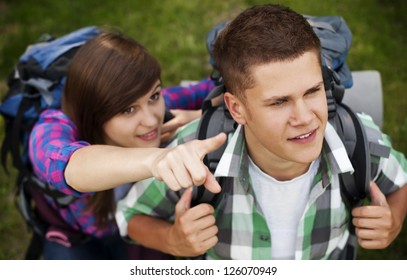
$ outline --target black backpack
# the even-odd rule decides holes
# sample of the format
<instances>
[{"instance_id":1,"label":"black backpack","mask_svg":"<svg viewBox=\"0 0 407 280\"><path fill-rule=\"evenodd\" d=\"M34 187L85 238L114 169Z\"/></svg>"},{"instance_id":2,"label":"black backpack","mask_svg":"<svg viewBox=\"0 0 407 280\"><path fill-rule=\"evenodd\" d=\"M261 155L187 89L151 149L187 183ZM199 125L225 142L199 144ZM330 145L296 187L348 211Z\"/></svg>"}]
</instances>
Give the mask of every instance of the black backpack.
<instances>
[{"instance_id":1,"label":"black backpack","mask_svg":"<svg viewBox=\"0 0 407 280\"><path fill-rule=\"evenodd\" d=\"M353 84L352 73L346 64L345 59L351 44L352 35L343 18L335 16L317 17L306 16L318 37L320 38L322 47L323 77L327 100L329 121L333 126L342 140L355 171L352 175L350 172L339 175L341 195L348 209L361 205L365 199L370 199L370 181L377 173L379 157L389 157L390 149L380 143L381 134L371 129L366 129L357 115L350 107L343 102L346 90L351 88ZM229 133L234 131L237 125L228 111L223 99L223 94L226 90L222 82L222 78L218 71L211 54L216 38L227 23L221 23L213 28L207 35L207 47L210 54L210 61L214 70L211 76L217 85L207 97L202 105L202 115L197 133L197 139L205 139L216 135L221 132ZM214 195L206 192L204 188L196 188L194 195L194 204L205 202L216 205L221 194ZM214 172L227 145L225 142L222 147L204 157L204 162L212 173ZM356 257L357 239L353 238L349 243L349 247L343 257L347 259L352 259ZM218 178L220 184L229 184L229 178ZM350 222L349 228L354 238L354 226ZM364 108L367 113L377 108Z\"/></svg>"},{"instance_id":2,"label":"black backpack","mask_svg":"<svg viewBox=\"0 0 407 280\"><path fill-rule=\"evenodd\" d=\"M378 161L372 160L371 157L389 157L390 148L380 144L381 134L375 134L372 130L366 131L361 121L350 107L342 102L342 97L345 89L339 85L334 71L324 67L324 82L327 96L329 121L333 126L344 144L349 157L355 170L354 174L346 173L340 175L342 196L348 208L350 209L361 204L365 198L369 198L369 187L370 181L376 175ZM222 85L217 85L204 101L202 109L202 114L197 135L197 139L205 139L216 135L221 132L229 133L234 131L237 125L231 116L223 100L223 94L226 88ZM221 148L205 156L204 162L208 167L211 172L214 172L227 145L226 142ZM205 188L197 188L202 194Z\"/></svg>"},{"instance_id":3,"label":"black backpack","mask_svg":"<svg viewBox=\"0 0 407 280\"><path fill-rule=\"evenodd\" d=\"M334 71L327 68L324 71L328 77L324 77L329 113L329 122L333 125L344 144L348 155L355 170L353 174L349 173L343 173L339 175L341 196L349 212L355 207L362 205L366 199L370 199L370 181L377 174L379 157L389 157L390 149L386 146L380 144L381 134L372 129L366 129L354 111L339 98L343 93L343 88L337 84ZM197 139L205 139L216 135L221 132L229 133L235 131L237 124L231 116L222 98L225 91L224 85L219 85L210 93L204 102L202 115L197 133ZM222 193L214 194L208 192L202 187L194 188L194 196L192 205L196 205L202 203L208 203L216 207L220 199ZM350 238L347 244L339 258L344 259L356 259L357 246L357 238L355 234L355 228L350 219L349 224ZM204 162L211 172L214 173L228 143L224 143L218 150L208 154L204 157ZM221 186L232 185L232 178L228 177L216 178Z\"/></svg>"},{"instance_id":4,"label":"black backpack","mask_svg":"<svg viewBox=\"0 0 407 280\"><path fill-rule=\"evenodd\" d=\"M353 76L345 61L346 57L351 46L352 34L344 19L338 16L329 16L317 17L304 15L321 41L323 78L327 99L329 121L337 131L344 144L349 157L355 170L354 174L345 174L341 176L342 195L348 207L352 208L360 204L364 199L369 197L369 183L376 173L377 169L377 160L371 160L371 156L376 157L388 157L390 149L380 144L380 135L370 130L366 131L360 120L352 109L343 102L346 90L353 86ZM207 46L213 71L211 76L217 85L207 97L202 106L202 117L200 121L197 138L204 139L216 135L222 131L228 133L235 130L236 124L224 104L222 95L226 90L212 56L213 46L218 35L228 23L223 21L207 33ZM205 157L204 161L211 171L214 171L227 144L225 143L221 148ZM377 108L365 108L367 113Z\"/></svg>"}]
</instances>

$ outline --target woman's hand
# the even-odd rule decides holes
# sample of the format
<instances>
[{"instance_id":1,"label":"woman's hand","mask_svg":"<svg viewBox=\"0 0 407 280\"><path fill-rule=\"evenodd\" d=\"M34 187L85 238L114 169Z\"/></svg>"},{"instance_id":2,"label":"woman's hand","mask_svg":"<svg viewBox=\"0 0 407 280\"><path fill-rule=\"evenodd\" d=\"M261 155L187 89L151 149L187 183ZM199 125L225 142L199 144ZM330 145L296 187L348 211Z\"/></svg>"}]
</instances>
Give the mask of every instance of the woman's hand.
<instances>
[{"instance_id":1,"label":"woman's hand","mask_svg":"<svg viewBox=\"0 0 407 280\"><path fill-rule=\"evenodd\" d=\"M173 148L162 149L164 150L154 161L151 167L151 174L157 179L165 182L171 189L176 191L182 188L187 188L193 186L198 186L203 185L210 191L217 194L221 189L213 174L212 174L202 161L205 155L218 149L226 140L226 133L221 133L213 137L203 140L194 140Z\"/></svg>"}]
</instances>

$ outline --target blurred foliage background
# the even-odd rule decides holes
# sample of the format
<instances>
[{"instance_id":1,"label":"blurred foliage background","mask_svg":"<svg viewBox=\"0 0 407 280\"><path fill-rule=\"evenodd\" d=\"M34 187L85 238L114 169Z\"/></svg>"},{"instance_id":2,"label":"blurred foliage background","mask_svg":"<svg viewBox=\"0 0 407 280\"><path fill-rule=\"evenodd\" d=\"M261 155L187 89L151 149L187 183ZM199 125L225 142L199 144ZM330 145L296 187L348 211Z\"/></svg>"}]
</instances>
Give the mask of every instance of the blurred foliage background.
<instances>
[{"instance_id":1,"label":"blurred foliage background","mask_svg":"<svg viewBox=\"0 0 407 280\"><path fill-rule=\"evenodd\" d=\"M92 25L114 27L140 41L158 58L163 68L163 85L176 85L182 80L198 80L210 74L211 69L205 43L206 33L217 23L230 19L249 6L270 2L258 0L207 0L203 1L187 0L132 0L110 1L82 0L0 0L0 97L4 96L7 89L6 79L16 61L30 43L34 42L44 33L59 36L81 27ZM379 70L382 76L384 96L384 131L392 137L394 146L407 155L407 120L405 111L407 106L407 52L407 0L307 0L282 0L273 2L288 6L303 14L319 16L330 15L340 15L345 19L353 33L353 44L347 60L348 64L352 70ZM7 175L1 167L0 175L0 259L22 259L31 233L22 220L13 203L14 179L14 171ZM360 250L359 259L407 259L407 231L405 228L395 242L386 250ZM4 138L3 120L0 120L0 139Z\"/></svg>"}]
</instances>

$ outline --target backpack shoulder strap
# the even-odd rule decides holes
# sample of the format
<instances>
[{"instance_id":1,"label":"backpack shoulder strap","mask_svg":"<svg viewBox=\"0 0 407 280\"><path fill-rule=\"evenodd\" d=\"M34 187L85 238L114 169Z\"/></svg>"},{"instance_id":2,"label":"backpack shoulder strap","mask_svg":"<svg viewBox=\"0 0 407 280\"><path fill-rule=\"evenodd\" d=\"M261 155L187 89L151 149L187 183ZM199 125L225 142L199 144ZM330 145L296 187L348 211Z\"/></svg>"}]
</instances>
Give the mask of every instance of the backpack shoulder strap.
<instances>
[{"instance_id":1,"label":"backpack shoulder strap","mask_svg":"<svg viewBox=\"0 0 407 280\"><path fill-rule=\"evenodd\" d=\"M344 199L348 207L352 208L359 205L366 198L370 198L370 181L373 180L378 170L379 158L388 158L390 153L390 148L380 143L382 136L378 131L366 127L354 111L344 104L340 104L337 108L337 114L340 126L337 132L342 139L355 171L353 174L345 173L340 175L341 191Z\"/></svg>"},{"instance_id":2,"label":"backpack shoulder strap","mask_svg":"<svg viewBox=\"0 0 407 280\"><path fill-rule=\"evenodd\" d=\"M215 136L221 132L225 132L227 134L235 130L236 124L229 112L223 100L223 94L225 91L225 87L221 85L214 88L205 99L202 106L202 117L201 117L197 132L197 139L202 140ZM204 162L211 172L214 172L227 145L226 141L220 148L213 152L206 155L204 159Z\"/></svg>"},{"instance_id":3,"label":"backpack shoulder strap","mask_svg":"<svg viewBox=\"0 0 407 280\"><path fill-rule=\"evenodd\" d=\"M363 126L360 121L352 110L344 104L337 105L336 117L334 122L334 126L339 136L344 144L349 158L355 171L352 173L341 173L339 176L342 197L349 210L360 204L366 197L369 197L369 187L371 174L370 165L370 155L368 145L368 141Z\"/></svg>"},{"instance_id":4,"label":"backpack shoulder strap","mask_svg":"<svg viewBox=\"0 0 407 280\"><path fill-rule=\"evenodd\" d=\"M215 87L212 90L204 100L202 106L202 114L198 128L196 138L200 140L206 139L216 135L222 132L228 134L236 129L236 124L229 112L224 102L223 94L226 90L223 84ZM203 187L194 188L193 201L196 203L208 203L215 206L220 194L214 195L206 191ZM203 161L212 173L214 173L227 145L227 140L220 148L213 152L208 154L204 157ZM218 178L218 182L225 179L223 178Z\"/></svg>"},{"instance_id":5,"label":"backpack shoulder strap","mask_svg":"<svg viewBox=\"0 0 407 280\"><path fill-rule=\"evenodd\" d=\"M340 80L335 71L328 67L323 67L324 80L328 106L328 117L330 122L334 127L345 146L349 158L355 171L352 173L343 173L339 175L341 190L341 195L349 210L361 204L365 198L370 198L370 180L372 180L378 169L378 160L372 160L371 156L377 157L388 157L390 152L389 148L380 144L381 134L373 129L367 129L363 124L361 120L351 108L342 102L345 91L345 87L341 86Z\"/></svg>"}]
</instances>

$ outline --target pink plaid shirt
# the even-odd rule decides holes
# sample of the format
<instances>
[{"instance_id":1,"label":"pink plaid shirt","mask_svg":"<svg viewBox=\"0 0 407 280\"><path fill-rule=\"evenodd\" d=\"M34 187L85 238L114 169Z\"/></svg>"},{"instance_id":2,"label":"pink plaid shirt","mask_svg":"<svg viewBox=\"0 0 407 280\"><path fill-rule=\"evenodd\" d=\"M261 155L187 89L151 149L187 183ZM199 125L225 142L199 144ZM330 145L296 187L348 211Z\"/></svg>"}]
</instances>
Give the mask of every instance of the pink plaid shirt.
<instances>
[{"instance_id":1,"label":"pink plaid shirt","mask_svg":"<svg viewBox=\"0 0 407 280\"><path fill-rule=\"evenodd\" d=\"M99 237L106 236L118 230L114 222L111 227L101 229L96 227L95 222L94 214L92 210L86 210L88 203L88 199L95 193L81 193L68 186L64 178L64 171L67 163L73 152L80 148L91 145L88 142L82 141L78 138L77 128L72 122L61 110L50 109L43 112L40 116L30 135L29 148L29 156L35 175L41 180L62 193L78 198L66 207L62 208L58 208L53 200L48 200L52 207L56 208L68 224L74 228L92 236ZM200 81L196 84L192 84L186 87L179 86L166 88L162 92L167 108L173 109L177 108L184 109L199 109L203 100L214 86L213 82L208 78ZM128 185L115 188L116 194L121 192L124 193Z\"/></svg>"}]
</instances>

